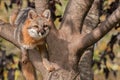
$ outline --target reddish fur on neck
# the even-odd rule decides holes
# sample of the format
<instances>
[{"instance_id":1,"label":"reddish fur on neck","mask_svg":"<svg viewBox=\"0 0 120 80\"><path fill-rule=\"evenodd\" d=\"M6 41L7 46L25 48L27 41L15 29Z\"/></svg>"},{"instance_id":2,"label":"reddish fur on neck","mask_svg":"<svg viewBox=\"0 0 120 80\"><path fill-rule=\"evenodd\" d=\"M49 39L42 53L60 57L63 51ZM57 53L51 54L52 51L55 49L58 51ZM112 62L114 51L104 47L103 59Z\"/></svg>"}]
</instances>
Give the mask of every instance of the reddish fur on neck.
<instances>
[{"instance_id":1,"label":"reddish fur on neck","mask_svg":"<svg viewBox=\"0 0 120 80\"><path fill-rule=\"evenodd\" d=\"M32 20L28 19L25 21L25 23L22 30L23 36L23 44L28 45L32 45L37 44L41 42L44 42L44 39L37 40L31 37L28 33L27 29L30 25L31 21Z\"/></svg>"}]
</instances>

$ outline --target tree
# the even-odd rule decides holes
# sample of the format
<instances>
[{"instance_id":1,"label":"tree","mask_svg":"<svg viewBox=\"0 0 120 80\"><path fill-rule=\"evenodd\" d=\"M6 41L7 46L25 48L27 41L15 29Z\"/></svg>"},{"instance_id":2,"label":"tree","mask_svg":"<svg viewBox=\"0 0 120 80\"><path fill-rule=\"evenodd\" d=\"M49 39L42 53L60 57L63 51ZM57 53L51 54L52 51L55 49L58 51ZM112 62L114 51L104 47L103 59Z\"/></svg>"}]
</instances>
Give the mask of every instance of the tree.
<instances>
[{"instance_id":1,"label":"tree","mask_svg":"<svg viewBox=\"0 0 120 80\"><path fill-rule=\"evenodd\" d=\"M110 31L120 20L120 16L119 18L120 12L120 6L104 21L99 24L99 12L98 8L99 0L69 0L65 10L61 24L59 29L57 30L55 27L54 23L53 21L53 26L51 29L50 33L47 38L47 40L49 56L50 61L53 63L56 69L55 71L48 73L50 72L47 72L43 65L42 65L39 52L35 50L30 50L29 53L29 58L27 62L26 63L22 63L23 73L25 72L23 71L29 71L30 75L25 79L30 80L36 80L35 72L34 67L42 73L43 77L44 80L93 80L93 75L91 65L92 64L93 50L94 44ZM15 41L13 37L14 27L13 27L8 23L6 23L2 21L0 21L0 36L5 39L9 41L15 45L19 48L19 46L17 42ZM38 13L42 13L45 9L50 7L48 0L35 0L35 5L37 12ZM33 70L28 70L30 69L25 67L33 67Z\"/></svg>"}]
</instances>

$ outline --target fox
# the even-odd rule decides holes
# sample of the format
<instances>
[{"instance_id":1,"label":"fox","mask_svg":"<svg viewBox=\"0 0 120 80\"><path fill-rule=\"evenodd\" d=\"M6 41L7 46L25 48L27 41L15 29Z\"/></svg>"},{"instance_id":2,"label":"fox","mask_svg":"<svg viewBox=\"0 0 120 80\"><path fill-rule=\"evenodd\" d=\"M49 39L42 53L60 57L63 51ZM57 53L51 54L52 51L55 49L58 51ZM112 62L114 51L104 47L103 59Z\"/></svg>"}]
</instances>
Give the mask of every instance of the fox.
<instances>
[{"instance_id":1,"label":"fox","mask_svg":"<svg viewBox=\"0 0 120 80\"><path fill-rule=\"evenodd\" d=\"M14 37L15 39L19 44L23 55L27 55L29 53L25 52L30 49L39 48L40 54L41 54L42 62L45 68L50 72L54 70L55 70L55 69L51 63L48 58L48 53L46 45L46 38L50 31L51 25L51 13L49 9L44 10L42 14L38 14L35 9L31 8L27 8L23 9L18 9L12 13L12 14L9 19L11 25L14 26L15 30L14 33Z\"/></svg>"}]
</instances>

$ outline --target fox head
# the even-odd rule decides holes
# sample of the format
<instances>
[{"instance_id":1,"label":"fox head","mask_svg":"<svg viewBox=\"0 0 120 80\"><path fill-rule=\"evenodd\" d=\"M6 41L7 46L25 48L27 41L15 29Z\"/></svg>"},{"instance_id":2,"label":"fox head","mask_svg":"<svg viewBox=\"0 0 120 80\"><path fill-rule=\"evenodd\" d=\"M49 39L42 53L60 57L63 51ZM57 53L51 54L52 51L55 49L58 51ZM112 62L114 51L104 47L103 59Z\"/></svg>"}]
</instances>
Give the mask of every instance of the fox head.
<instances>
[{"instance_id":1,"label":"fox head","mask_svg":"<svg viewBox=\"0 0 120 80\"><path fill-rule=\"evenodd\" d=\"M50 19L51 15L50 10L46 10L40 15L37 14L34 10L30 10L28 13L28 17L27 17L29 21L29 24L27 28L28 34L32 37L39 40L40 39L46 37L49 32L50 28Z\"/></svg>"}]
</instances>

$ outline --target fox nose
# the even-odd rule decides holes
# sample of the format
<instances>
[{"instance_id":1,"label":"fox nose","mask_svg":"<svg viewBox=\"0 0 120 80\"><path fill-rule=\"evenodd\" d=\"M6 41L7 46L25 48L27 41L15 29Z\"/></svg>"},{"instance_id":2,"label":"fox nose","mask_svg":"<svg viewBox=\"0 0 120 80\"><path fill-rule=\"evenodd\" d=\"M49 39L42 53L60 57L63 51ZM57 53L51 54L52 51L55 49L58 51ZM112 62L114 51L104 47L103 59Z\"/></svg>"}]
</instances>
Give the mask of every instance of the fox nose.
<instances>
[{"instance_id":1,"label":"fox nose","mask_svg":"<svg viewBox=\"0 0 120 80\"><path fill-rule=\"evenodd\" d=\"M45 34L45 30L42 30L41 33L43 36Z\"/></svg>"},{"instance_id":2,"label":"fox nose","mask_svg":"<svg viewBox=\"0 0 120 80\"><path fill-rule=\"evenodd\" d=\"M37 32L42 34L40 35L44 35L46 31L43 29L42 29Z\"/></svg>"}]
</instances>

